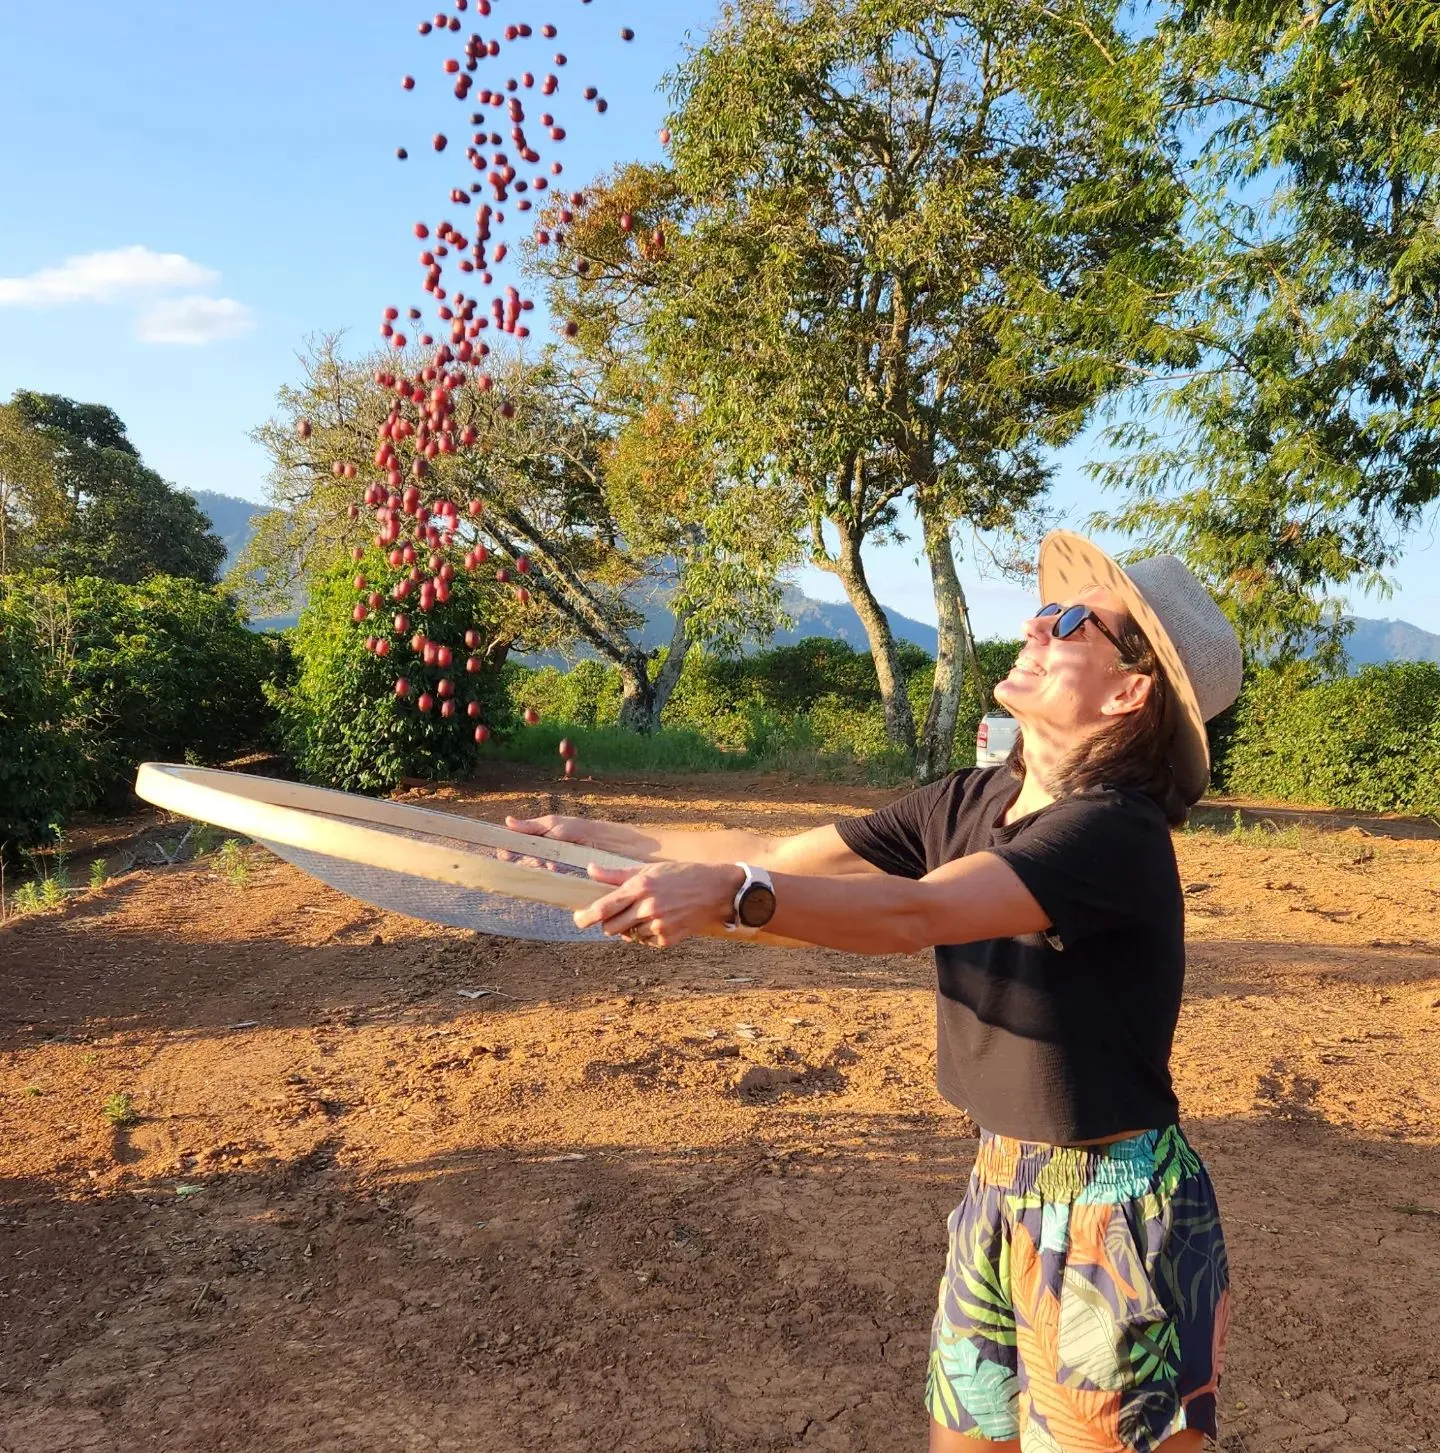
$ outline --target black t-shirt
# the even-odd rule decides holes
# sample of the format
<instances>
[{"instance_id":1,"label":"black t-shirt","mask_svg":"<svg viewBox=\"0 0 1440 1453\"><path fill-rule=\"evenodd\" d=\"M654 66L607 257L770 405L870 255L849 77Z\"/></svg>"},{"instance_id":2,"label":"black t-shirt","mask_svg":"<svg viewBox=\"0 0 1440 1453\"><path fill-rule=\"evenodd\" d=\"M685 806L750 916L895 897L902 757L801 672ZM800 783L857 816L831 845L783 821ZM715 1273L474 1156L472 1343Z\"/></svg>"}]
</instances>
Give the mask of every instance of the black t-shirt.
<instances>
[{"instance_id":1,"label":"black t-shirt","mask_svg":"<svg viewBox=\"0 0 1440 1453\"><path fill-rule=\"evenodd\" d=\"M1169 826L1153 801L1128 789L1107 787L1076 793L1007 826L1001 822L1019 787L1007 767L956 772L868 816L840 821L836 826L848 848L887 873L915 879L969 853L991 852L1009 865L1052 921L1049 933L937 947L937 1073L940 1092L992 1132L1043 1143L1070 1143L1171 1124L1179 1114L1168 1066L1184 978L1183 899Z\"/></svg>"}]
</instances>

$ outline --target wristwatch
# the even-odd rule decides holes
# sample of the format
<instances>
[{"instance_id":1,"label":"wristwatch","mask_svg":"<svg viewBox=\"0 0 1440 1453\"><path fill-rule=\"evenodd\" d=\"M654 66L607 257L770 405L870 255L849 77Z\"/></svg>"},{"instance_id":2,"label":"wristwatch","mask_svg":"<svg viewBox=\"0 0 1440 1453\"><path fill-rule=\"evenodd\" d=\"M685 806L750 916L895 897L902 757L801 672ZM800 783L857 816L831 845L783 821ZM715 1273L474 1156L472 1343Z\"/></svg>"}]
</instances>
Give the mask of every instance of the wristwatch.
<instances>
[{"instance_id":1,"label":"wristwatch","mask_svg":"<svg viewBox=\"0 0 1440 1453\"><path fill-rule=\"evenodd\" d=\"M743 883L733 899L734 919L726 925L729 930L744 935L754 935L770 922L777 905L772 879L764 868L737 862L744 875Z\"/></svg>"}]
</instances>

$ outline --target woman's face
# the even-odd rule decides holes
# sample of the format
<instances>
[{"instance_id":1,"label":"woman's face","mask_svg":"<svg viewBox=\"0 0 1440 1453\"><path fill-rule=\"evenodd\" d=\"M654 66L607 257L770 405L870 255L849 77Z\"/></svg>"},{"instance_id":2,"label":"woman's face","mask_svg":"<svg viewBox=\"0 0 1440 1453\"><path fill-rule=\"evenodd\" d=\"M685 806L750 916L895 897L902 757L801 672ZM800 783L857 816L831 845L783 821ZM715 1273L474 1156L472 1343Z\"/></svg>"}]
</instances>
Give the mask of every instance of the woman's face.
<instances>
[{"instance_id":1,"label":"woman's face","mask_svg":"<svg viewBox=\"0 0 1440 1453\"><path fill-rule=\"evenodd\" d=\"M1121 714L1139 708L1149 691L1149 678L1119 669L1120 661L1115 645L1088 620L1064 640L1053 635L1055 617L1032 617L1023 625L1024 645L1011 672L995 687L995 699L1010 712L1027 732L1061 741L1079 741ZM1063 606L1086 603L1116 637L1130 622L1121 599L1099 586L1074 597L1058 602Z\"/></svg>"}]
</instances>

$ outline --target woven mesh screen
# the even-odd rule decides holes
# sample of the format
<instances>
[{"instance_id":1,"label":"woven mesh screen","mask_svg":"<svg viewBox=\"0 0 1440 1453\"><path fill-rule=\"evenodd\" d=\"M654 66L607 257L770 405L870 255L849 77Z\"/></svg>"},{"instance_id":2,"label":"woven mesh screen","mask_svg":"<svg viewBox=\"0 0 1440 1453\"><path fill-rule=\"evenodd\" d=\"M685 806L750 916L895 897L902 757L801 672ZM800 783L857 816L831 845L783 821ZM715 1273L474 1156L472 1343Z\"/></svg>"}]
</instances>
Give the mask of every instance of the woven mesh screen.
<instances>
[{"instance_id":1,"label":"woven mesh screen","mask_svg":"<svg viewBox=\"0 0 1440 1453\"><path fill-rule=\"evenodd\" d=\"M385 910L454 927L515 938L555 942L605 942L605 936L599 928L582 931L575 927L571 910L514 896L458 887L418 875L368 866L314 851L261 839L256 840L281 858L346 895ZM497 849L428 832L422 833L367 821L366 827L466 853L498 858L503 856ZM584 869L554 862L549 869L535 869L536 873L551 871L573 877L586 878ZM614 860L608 854L596 853L597 861ZM536 852L543 855L546 845L537 839Z\"/></svg>"}]
</instances>

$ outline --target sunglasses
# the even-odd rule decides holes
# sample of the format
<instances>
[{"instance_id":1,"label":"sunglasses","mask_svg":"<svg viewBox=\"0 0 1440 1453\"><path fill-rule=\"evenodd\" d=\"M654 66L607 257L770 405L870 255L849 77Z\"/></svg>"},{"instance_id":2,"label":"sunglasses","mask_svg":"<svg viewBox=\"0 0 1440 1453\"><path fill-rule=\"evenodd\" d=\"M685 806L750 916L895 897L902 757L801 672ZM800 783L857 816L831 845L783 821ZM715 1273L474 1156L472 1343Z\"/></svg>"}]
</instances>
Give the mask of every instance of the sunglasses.
<instances>
[{"instance_id":1,"label":"sunglasses","mask_svg":"<svg viewBox=\"0 0 1440 1453\"><path fill-rule=\"evenodd\" d=\"M1116 649L1124 662L1128 657L1127 649L1087 604L1077 604L1067 607L1057 603L1043 605L1036 613L1036 618L1054 618L1050 634L1059 639L1066 639L1073 635L1087 622L1093 623L1098 630Z\"/></svg>"}]
</instances>

